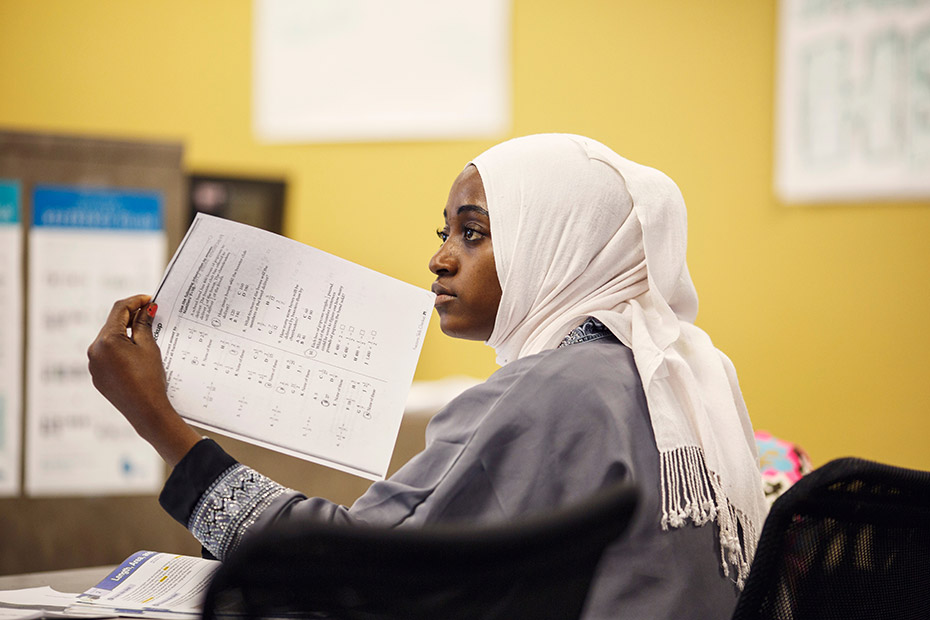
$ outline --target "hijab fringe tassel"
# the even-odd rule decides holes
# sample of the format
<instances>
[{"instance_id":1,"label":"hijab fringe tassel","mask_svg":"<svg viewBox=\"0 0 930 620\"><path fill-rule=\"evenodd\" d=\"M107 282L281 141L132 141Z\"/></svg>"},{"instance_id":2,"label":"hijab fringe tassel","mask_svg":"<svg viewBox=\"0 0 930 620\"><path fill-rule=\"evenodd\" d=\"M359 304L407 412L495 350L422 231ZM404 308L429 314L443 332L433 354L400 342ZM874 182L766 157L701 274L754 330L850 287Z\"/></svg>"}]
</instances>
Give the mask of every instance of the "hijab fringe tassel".
<instances>
[{"instance_id":1,"label":"hijab fringe tassel","mask_svg":"<svg viewBox=\"0 0 930 620\"><path fill-rule=\"evenodd\" d=\"M737 587L743 588L756 548L757 534L751 521L728 501L718 476L708 470L702 449L697 446L686 446L660 453L662 508L662 518L661 523L663 530L682 527L689 521L698 527L715 520L719 530L721 565L726 575L730 576L730 566L735 570Z\"/></svg>"}]
</instances>

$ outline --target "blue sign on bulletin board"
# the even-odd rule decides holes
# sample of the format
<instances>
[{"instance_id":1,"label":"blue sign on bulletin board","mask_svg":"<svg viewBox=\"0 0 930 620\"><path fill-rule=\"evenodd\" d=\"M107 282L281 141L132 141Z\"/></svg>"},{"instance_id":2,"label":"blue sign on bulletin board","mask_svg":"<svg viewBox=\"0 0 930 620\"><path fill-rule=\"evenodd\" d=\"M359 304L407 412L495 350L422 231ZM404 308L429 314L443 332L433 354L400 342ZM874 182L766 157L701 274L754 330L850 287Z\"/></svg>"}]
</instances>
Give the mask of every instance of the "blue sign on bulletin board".
<instances>
[{"instance_id":1,"label":"blue sign on bulletin board","mask_svg":"<svg viewBox=\"0 0 930 620\"><path fill-rule=\"evenodd\" d=\"M37 186L33 192L32 226L37 227L107 229L154 231L163 229L163 211L161 194L157 192L51 186Z\"/></svg>"},{"instance_id":2,"label":"blue sign on bulletin board","mask_svg":"<svg viewBox=\"0 0 930 620\"><path fill-rule=\"evenodd\" d=\"M20 194L19 183L15 181L0 180L0 225L16 224L20 222L20 210L19 206L20 202L19 196Z\"/></svg>"}]
</instances>

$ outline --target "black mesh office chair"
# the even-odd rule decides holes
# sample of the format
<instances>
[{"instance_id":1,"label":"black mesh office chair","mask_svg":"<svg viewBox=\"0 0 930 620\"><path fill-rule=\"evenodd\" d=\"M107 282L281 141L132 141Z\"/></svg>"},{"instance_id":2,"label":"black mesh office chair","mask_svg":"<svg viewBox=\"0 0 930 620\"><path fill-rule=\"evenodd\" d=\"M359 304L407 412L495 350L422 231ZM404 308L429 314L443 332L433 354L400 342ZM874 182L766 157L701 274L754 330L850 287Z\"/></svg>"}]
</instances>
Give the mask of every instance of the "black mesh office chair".
<instances>
[{"instance_id":1,"label":"black mesh office chair","mask_svg":"<svg viewBox=\"0 0 930 620\"><path fill-rule=\"evenodd\" d=\"M206 597L203 617L209 620L230 610L252 617L287 615L312 618L433 620L478 619L573 619L579 616L597 564L606 546L624 532L634 512L637 496L631 482L608 488L582 503L548 514L530 517L511 524L482 527L451 526L399 529L321 524L315 526L270 528L245 543L224 562L214 577Z\"/></svg>"},{"instance_id":2,"label":"black mesh office chair","mask_svg":"<svg viewBox=\"0 0 930 620\"><path fill-rule=\"evenodd\" d=\"M930 472L915 471L848 457L831 462L805 476L775 501L764 525L756 555L732 619L837 620L876 619L887 620L930 619Z\"/></svg>"}]
</instances>

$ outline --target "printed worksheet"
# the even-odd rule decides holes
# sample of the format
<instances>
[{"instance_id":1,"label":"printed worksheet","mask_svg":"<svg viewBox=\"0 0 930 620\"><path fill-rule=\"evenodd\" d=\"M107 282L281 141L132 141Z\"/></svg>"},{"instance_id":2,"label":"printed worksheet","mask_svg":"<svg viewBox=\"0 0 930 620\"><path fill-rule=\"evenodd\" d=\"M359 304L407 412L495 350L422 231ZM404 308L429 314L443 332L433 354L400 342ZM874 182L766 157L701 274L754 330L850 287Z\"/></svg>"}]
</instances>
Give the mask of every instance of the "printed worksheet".
<instances>
[{"instance_id":1,"label":"printed worksheet","mask_svg":"<svg viewBox=\"0 0 930 620\"><path fill-rule=\"evenodd\" d=\"M198 214L171 263L154 299L159 308L152 324L166 370L170 400L183 417L195 425L373 480L385 477L434 301L434 294L279 235L224 219Z\"/></svg>"},{"instance_id":2,"label":"printed worksheet","mask_svg":"<svg viewBox=\"0 0 930 620\"><path fill-rule=\"evenodd\" d=\"M22 412L22 387L23 301L22 271L23 265L22 228L20 218L20 187L18 182L0 180L0 325L4 325L0 332L0 497L19 494L21 444L20 439Z\"/></svg>"},{"instance_id":3,"label":"printed worksheet","mask_svg":"<svg viewBox=\"0 0 930 620\"><path fill-rule=\"evenodd\" d=\"M28 323L25 492L32 496L124 494L150 494L160 489L165 467L155 451L141 439L122 415L94 388L88 370L87 351L116 300L150 289L164 271L166 242L162 224L162 195L145 190L52 186L35 186L32 190L32 216L29 230L28 277Z\"/></svg>"}]
</instances>

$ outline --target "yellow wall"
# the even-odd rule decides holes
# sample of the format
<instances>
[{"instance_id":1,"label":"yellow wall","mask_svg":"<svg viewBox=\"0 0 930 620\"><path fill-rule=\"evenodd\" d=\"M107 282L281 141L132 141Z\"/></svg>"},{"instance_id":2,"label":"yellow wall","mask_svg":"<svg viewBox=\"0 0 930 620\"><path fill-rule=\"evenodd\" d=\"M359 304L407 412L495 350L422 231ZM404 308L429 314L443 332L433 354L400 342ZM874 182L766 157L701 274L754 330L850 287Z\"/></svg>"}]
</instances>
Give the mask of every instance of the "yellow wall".
<instances>
[{"instance_id":1,"label":"yellow wall","mask_svg":"<svg viewBox=\"0 0 930 620\"><path fill-rule=\"evenodd\" d=\"M802 443L818 463L847 453L929 470L930 366L930 202L788 207L772 193L775 0L616 1L515 0L513 29L514 135L545 131L588 133L631 158L664 170L680 184L690 209L690 267L703 302L698 322L735 361L755 425ZM449 185L465 161L498 140L431 143L269 146L257 143L250 131L251 2L240 0L143 2L136 0L53 2L0 0L0 127L110 136L184 140L187 166L192 170L287 176L290 186L286 231L295 238L425 287L432 280L426 266ZM432 324L417 376L425 380L456 372L483 376L495 369L492 352L481 344L452 342Z\"/></svg>"}]
</instances>

